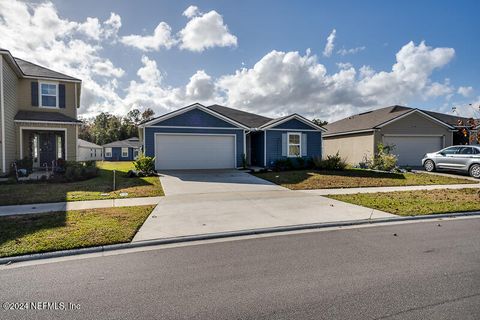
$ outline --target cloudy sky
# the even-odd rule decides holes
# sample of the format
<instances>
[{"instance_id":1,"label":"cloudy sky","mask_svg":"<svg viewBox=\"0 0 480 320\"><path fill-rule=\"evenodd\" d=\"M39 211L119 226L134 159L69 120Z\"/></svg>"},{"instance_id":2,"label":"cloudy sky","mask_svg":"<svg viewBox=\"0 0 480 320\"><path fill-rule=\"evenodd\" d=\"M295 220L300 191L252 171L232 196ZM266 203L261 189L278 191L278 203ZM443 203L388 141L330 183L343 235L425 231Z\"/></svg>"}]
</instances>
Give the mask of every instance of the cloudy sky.
<instances>
[{"instance_id":1,"label":"cloudy sky","mask_svg":"<svg viewBox=\"0 0 480 320\"><path fill-rule=\"evenodd\" d=\"M13 55L83 79L80 113L84 116L90 116L106 111L121 115L133 108L152 107L158 115L195 102L208 104L217 103L270 116L280 116L294 112L331 121L356 113L395 104L399 104L450 113L454 106L461 115L471 115L474 110L468 103L480 104L480 60L479 23L480 1L405 1L269 1L152 1L134 0L30 1L0 0L0 47L10 50Z\"/></svg>"}]
</instances>

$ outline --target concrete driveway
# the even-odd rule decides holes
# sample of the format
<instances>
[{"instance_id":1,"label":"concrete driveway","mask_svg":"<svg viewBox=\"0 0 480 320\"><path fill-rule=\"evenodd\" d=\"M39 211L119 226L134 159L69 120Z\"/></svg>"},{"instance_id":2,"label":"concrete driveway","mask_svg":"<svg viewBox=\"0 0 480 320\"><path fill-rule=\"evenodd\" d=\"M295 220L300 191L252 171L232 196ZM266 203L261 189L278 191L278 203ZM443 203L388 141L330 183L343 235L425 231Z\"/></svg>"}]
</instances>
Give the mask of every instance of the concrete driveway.
<instances>
[{"instance_id":1,"label":"concrete driveway","mask_svg":"<svg viewBox=\"0 0 480 320\"><path fill-rule=\"evenodd\" d=\"M244 172L233 170L203 171L177 171L163 172L160 178L166 195L160 201L157 206L136 235L132 241L136 241L220 232L303 224L325 222L341 221L394 216L387 213L341 202L313 194L289 190Z\"/></svg>"}]
</instances>

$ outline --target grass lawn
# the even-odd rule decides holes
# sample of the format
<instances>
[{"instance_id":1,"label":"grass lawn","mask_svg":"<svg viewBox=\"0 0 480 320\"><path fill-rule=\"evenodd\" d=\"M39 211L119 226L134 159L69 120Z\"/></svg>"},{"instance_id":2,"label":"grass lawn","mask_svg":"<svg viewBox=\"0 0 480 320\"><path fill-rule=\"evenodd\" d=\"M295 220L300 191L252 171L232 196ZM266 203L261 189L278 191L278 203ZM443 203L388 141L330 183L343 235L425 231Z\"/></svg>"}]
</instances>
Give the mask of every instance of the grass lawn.
<instances>
[{"instance_id":1,"label":"grass lawn","mask_svg":"<svg viewBox=\"0 0 480 320\"><path fill-rule=\"evenodd\" d=\"M160 182L158 177L143 177L127 178L126 173L133 168L133 162L116 162L98 161L97 165L99 169L99 176L88 180L76 182L64 183L50 183L46 182L32 183L4 184L0 185L0 205L10 205L36 203L90 200L120 198L120 193L124 192L128 193L128 197L141 197L160 196L164 195ZM116 170L116 190L112 192L112 184L113 170ZM107 196L100 194L108 193Z\"/></svg>"},{"instance_id":2,"label":"grass lawn","mask_svg":"<svg viewBox=\"0 0 480 320\"><path fill-rule=\"evenodd\" d=\"M255 175L263 179L265 179L282 186L294 190L305 190L318 189L341 188L366 187L399 186L449 184L470 184L475 182L471 180L421 173L384 173L358 169L348 169L343 171L296 170L292 171L259 173Z\"/></svg>"},{"instance_id":3,"label":"grass lawn","mask_svg":"<svg viewBox=\"0 0 480 320\"><path fill-rule=\"evenodd\" d=\"M342 201L404 216L411 216L441 213L475 211L480 210L480 189L470 189L448 190L433 190L411 191L365 194L339 195L332 195L327 197Z\"/></svg>"},{"instance_id":4,"label":"grass lawn","mask_svg":"<svg viewBox=\"0 0 480 320\"><path fill-rule=\"evenodd\" d=\"M134 207L125 207L94 209L63 212L48 213L32 215L23 215L4 217L0 217L0 257L86 247L127 242L131 241L137 231L151 212L155 206L138 206Z\"/></svg>"}]
</instances>

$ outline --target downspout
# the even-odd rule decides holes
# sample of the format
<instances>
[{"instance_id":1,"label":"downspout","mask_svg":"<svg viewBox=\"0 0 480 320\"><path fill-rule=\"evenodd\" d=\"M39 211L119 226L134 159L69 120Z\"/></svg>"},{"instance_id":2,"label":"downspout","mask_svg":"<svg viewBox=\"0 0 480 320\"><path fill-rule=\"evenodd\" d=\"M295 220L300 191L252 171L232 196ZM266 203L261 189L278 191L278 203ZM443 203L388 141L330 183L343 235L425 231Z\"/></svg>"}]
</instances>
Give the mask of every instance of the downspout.
<instances>
[{"instance_id":1,"label":"downspout","mask_svg":"<svg viewBox=\"0 0 480 320\"><path fill-rule=\"evenodd\" d=\"M3 55L0 55L0 104L1 120L1 124L2 130L1 128L2 140L1 139L2 147L2 172L6 174L6 169L5 148L5 122L4 101L4 94L3 73Z\"/></svg>"}]
</instances>

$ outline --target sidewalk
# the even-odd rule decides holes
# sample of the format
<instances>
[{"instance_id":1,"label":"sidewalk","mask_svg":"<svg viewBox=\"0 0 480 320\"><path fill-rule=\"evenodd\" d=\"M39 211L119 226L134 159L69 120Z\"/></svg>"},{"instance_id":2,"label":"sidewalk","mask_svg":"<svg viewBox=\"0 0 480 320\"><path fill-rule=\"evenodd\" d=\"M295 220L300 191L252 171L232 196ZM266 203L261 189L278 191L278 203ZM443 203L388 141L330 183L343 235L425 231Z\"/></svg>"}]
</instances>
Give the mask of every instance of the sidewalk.
<instances>
[{"instance_id":1,"label":"sidewalk","mask_svg":"<svg viewBox=\"0 0 480 320\"><path fill-rule=\"evenodd\" d=\"M22 205L0 206L0 216L28 214L52 212L63 211L101 208L120 207L132 206L155 205L164 197L159 196L157 197L129 198L112 199L100 200L82 201L64 202L50 203L30 204Z\"/></svg>"},{"instance_id":2,"label":"sidewalk","mask_svg":"<svg viewBox=\"0 0 480 320\"><path fill-rule=\"evenodd\" d=\"M478 184L466 184L444 185L433 185L411 186L405 186L383 187L370 187L350 188L328 189L302 190L295 190L298 192L313 194L322 196L329 195L353 194L360 193L370 193L385 192L406 191L425 190L448 189L480 188L480 183Z\"/></svg>"}]
</instances>

